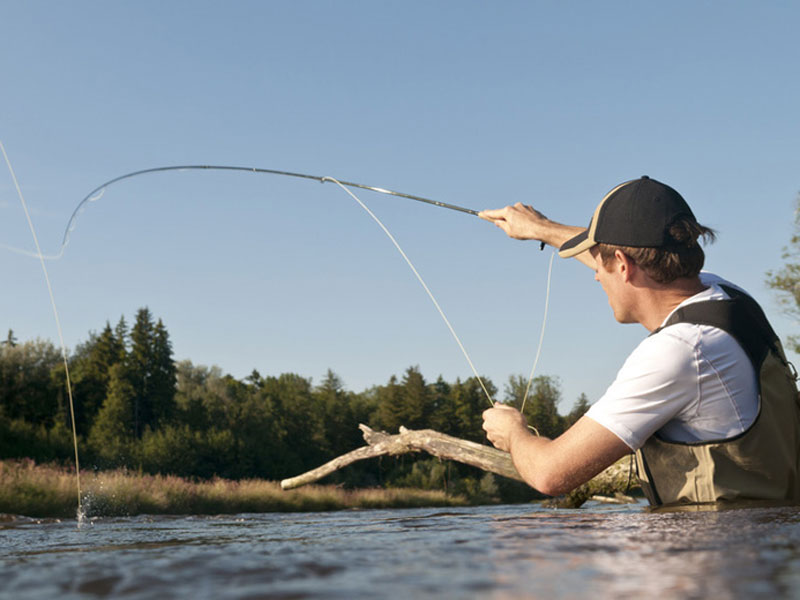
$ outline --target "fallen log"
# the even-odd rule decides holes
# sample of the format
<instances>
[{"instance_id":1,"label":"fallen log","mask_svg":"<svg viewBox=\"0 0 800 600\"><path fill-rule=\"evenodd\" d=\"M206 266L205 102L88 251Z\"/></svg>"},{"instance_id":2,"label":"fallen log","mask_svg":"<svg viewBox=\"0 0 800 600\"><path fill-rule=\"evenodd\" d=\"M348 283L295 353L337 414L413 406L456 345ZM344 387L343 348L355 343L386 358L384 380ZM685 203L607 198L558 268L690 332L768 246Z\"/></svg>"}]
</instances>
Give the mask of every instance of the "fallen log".
<instances>
[{"instance_id":1,"label":"fallen log","mask_svg":"<svg viewBox=\"0 0 800 600\"><path fill-rule=\"evenodd\" d=\"M433 430L410 430L401 426L398 435L375 431L363 424L359 425L367 445L340 456L319 467L295 477L282 480L280 485L284 491L312 483L357 461L385 455L395 456L413 452L426 452L441 459L451 460L473 466L488 472L519 481L523 481L513 464L510 454L492 447L447 435ZM599 474L589 482L580 486L565 496L550 501L553 505L561 507L578 507L593 496L599 495L608 496L627 492L630 481L629 466L625 458Z\"/></svg>"}]
</instances>

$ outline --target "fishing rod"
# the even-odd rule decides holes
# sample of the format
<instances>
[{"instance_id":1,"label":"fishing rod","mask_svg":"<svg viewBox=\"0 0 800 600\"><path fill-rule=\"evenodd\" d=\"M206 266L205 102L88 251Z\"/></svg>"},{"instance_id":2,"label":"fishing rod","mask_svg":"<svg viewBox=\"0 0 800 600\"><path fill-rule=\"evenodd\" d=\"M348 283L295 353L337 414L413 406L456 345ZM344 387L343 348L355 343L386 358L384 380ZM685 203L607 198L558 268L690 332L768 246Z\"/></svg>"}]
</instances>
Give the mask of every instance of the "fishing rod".
<instances>
[{"instance_id":1,"label":"fishing rod","mask_svg":"<svg viewBox=\"0 0 800 600\"><path fill-rule=\"evenodd\" d=\"M97 199L96 195L117 182L138 176L157 172L197 170L238 171L285 176L318 181L322 183L334 181L344 186L354 188L363 189L412 200L472 215L477 216L479 211L419 196L355 182L350 182L329 177L263 168L219 165L179 165L150 168L128 173L112 179L96 187L84 197L74 210L68 222L62 241L62 249L67 243L71 229L82 207L88 202Z\"/></svg>"},{"instance_id":2,"label":"fishing rod","mask_svg":"<svg viewBox=\"0 0 800 600\"><path fill-rule=\"evenodd\" d=\"M142 175L160 172L195 170L209 170L246 172L284 176L319 181L320 183L331 182L347 187L367 190L424 203L475 216L479 216L479 211L464 207L419 196L355 182L346 181L327 176L321 176L264 168L220 165L178 165L144 169L124 174L107 181L92 190L78 204L71 215L64 232L60 251L57 256L61 257L68 242L70 232L73 228L78 214L86 203L98 199L108 187L120 181ZM540 242L540 250L544 249L546 243Z\"/></svg>"}]
</instances>

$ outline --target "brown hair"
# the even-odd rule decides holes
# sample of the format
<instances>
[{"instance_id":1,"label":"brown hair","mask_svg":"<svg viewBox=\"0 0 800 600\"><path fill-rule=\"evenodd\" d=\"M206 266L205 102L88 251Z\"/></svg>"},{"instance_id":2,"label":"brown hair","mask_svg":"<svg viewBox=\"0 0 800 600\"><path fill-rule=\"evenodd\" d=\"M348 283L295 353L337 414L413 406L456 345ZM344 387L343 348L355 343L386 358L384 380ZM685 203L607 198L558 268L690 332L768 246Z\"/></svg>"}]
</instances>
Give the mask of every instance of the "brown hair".
<instances>
[{"instance_id":1,"label":"brown hair","mask_svg":"<svg viewBox=\"0 0 800 600\"><path fill-rule=\"evenodd\" d=\"M601 260L604 265L614 258L615 251L620 250L641 268L656 282L664 284L673 282L677 279L697 276L703 267L705 256L699 241L700 237L705 242L713 242L716 237L714 230L699 224L689 218L680 218L671 224L668 231L670 240L660 247L637 247L621 246L601 243L597 244Z\"/></svg>"}]
</instances>

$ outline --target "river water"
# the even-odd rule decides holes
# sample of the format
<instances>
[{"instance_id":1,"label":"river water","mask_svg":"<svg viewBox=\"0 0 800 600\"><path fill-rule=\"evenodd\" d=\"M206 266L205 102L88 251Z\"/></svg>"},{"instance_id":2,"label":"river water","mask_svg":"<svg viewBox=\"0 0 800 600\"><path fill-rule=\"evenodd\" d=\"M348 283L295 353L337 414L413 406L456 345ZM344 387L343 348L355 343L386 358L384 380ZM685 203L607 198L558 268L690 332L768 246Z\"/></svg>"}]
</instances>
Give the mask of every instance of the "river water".
<instances>
[{"instance_id":1,"label":"river water","mask_svg":"<svg viewBox=\"0 0 800 600\"><path fill-rule=\"evenodd\" d=\"M610 506L589 504L579 510L558 510L530 504L449 509L365 510L326 513L246 514L232 516L96 518L78 527L77 522L10 518L0 524L0 597L17 599L130 598L287 598L609 598L800 598L800 507L753 508L721 511L653 513L642 505Z\"/></svg>"}]
</instances>

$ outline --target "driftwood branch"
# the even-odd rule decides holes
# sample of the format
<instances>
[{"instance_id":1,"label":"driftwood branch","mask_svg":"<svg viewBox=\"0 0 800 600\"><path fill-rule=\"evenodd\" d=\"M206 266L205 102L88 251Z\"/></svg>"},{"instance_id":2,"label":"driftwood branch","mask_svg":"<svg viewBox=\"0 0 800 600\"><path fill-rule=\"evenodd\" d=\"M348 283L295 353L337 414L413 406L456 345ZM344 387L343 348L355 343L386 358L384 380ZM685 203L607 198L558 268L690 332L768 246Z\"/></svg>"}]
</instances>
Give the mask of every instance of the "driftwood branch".
<instances>
[{"instance_id":1,"label":"driftwood branch","mask_svg":"<svg viewBox=\"0 0 800 600\"><path fill-rule=\"evenodd\" d=\"M340 469L360 460L386 455L394 456L414 452L425 452L439 458L464 463L507 478L523 481L512 462L510 454L491 447L451 436L432 430L410 430L400 426L400 433L395 435L375 431L365 425L359 425L367 445L340 456L319 467L295 477L281 480L281 489L288 490L312 483ZM575 489L568 495L555 501L557 506L576 507L595 495L612 496L627 490L629 479L628 463L624 460L613 465L585 484Z\"/></svg>"},{"instance_id":2,"label":"driftwood branch","mask_svg":"<svg viewBox=\"0 0 800 600\"><path fill-rule=\"evenodd\" d=\"M431 430L411 430L401 427L399 434L393 435L383 432L377 432L365 425L359 425L367 445L340 456L317 468L295 477L281 481L281 487L285 490L291 489L314 482L352 463L369 458L385 455L395 456L407 453L424 451L434 456L463 463L513 479L522 480L514 467L509 454L493 448Z\"/></svg>"}]
</instances>

